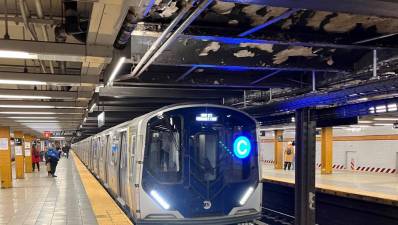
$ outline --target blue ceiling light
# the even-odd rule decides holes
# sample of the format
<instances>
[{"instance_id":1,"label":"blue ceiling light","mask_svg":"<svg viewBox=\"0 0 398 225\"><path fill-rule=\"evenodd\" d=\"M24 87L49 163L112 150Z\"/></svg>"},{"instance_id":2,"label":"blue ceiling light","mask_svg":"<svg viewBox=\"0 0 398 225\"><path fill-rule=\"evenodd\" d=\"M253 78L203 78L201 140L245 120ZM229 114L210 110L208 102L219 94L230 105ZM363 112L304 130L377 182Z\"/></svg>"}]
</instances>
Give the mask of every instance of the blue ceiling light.
<instances>
[{"instance_id":1,"label":"blue ceiling light","mask_svg":"<svg viewBox=\"0 0 398 225\"><path fill-rule=\"evenodd\" d=\"M249 156L249 155L251 151L251 143L249 139L247 137L243 136L238 136L235 140L233 144L233 151L236 157L243 159Z\"/></svg>"}]
</instances>

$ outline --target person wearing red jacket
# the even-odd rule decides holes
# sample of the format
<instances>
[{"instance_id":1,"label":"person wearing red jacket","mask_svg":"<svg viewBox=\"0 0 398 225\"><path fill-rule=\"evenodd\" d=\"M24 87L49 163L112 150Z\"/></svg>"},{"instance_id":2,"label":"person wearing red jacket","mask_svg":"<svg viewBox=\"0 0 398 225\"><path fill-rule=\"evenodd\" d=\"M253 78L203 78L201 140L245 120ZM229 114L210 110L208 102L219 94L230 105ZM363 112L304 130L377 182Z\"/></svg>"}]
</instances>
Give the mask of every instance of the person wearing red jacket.
<instances>
[{"instance_id":1,"label":"person wearing red jacket","mask_svg":"<svg viewBox=\"0 0 398 225\"><path fill-rule=\"evenodd\" d=\"M40 153L38 149L37 150L36 145L35 142L32 146L32 150L31 148L32 154L32 163L33 173L35 170L35 165L37 165L37 168L39 172L40 170Z\"/></svg>"}]
</instances>

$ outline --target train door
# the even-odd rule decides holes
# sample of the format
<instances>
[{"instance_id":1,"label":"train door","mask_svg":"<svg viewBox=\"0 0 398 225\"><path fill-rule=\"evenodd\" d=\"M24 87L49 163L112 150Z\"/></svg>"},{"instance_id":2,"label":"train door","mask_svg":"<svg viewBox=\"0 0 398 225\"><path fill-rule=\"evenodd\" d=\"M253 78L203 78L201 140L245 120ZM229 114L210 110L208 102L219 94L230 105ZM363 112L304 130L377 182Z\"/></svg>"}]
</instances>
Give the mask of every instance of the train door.
<instances>
[{"instance_id":1,"label":"train door","mask_svg":"<svg viewBox=\"0 0 398 225\"><path fill-rule=\"evenodd\" d=\"M110 136L111 147L110 156L110 160L108 172L109 172L108 176L109 180L109 185L114 195L120 195L119 182L119 175L120 157L121 137L121 132L117 132L113 134L115 135Z\"/></svg>"},{"instance_id":2,"label":"train door","mask_svg":"<svg viewBox=\"0 0 398 225\"><path fill-rule=\"evenodd\" d=\"M135 183L134 179L136 175L136 170L135 165L136 165L135 161L136 157L136 148L137 138L136 129L132 128L131 131L130 142L130 146L128 150L129 154L128 155L128 161L129 159L128 168L129 168L128 173L129 184L128 189L128 196L129 194L128 204L131 210L130 211L134 213L136 209L135 204L136 200L135 193Z\"/></svg>"},{"instance_id":3,"label":"train door","mask_svg":"<svg viewBox=\"0 0 398 225\"><path fill-rule=\"evenodd\" d=\"M120 152L119 173L119 196L125 201L121 203L126 203L128 200L128 190L127 192L128 184L128 171L127 163L128 165L127 146L127 133L128 132L124 131L120 133L120 148L119 146Z\"/></svg>"},{"instance_id":4,"label":"train door","mask_svg":"<svg viewBox=\"0 0 398 225\"><path fill-rule=\"evenodd\" d=\"M345 168L348 170L355 170L355 169L358 164L357 160L357 156L356 151L346 151L346 155Z\"/></svg>"}]
</instances>

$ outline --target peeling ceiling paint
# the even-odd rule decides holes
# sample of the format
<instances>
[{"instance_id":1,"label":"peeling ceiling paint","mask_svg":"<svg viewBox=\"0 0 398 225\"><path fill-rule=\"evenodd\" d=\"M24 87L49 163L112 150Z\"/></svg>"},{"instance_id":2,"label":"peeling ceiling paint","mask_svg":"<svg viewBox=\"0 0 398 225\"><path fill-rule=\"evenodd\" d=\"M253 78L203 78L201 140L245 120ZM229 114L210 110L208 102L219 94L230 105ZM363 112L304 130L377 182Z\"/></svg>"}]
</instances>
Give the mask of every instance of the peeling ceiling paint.
<instances>
[{"instance_id":1,"label":"peeling ceiling paint","mask_svg":"<svg viewBox=\"0 0 398 225\"><path fill-rule=\"evenodd\" d=\"M398 19L387 18L383 18L371 16L354 15L350 14L340 13L335 16L331 18L329 22L325 24L324 29L328 32L333 32L342 33L347 32L355 28L358 24L362 25L366 29L374 26L377 28L377 32L382 33L393 33L398 32ZM330 16L334 13L319 11L314 14L314 17L309 18L306 25L315 29L319 29L321 22L328 16Z\"/></svg>"},{"instance_id":2,"label":"peeling ceiling paint","mask_svg":"<svg viewBox=\"0 0 398 225\"><path fill-rule=\"evenodd\" d=\"M255 53L248 50L239 50L238 52L234 53L234 56L239 58L248 57L254 57L255 55Z\"/></svg>"},{"instance_id":3,"label":"peeling ceiling paint","mask_svg":"<svg viewBox=\"0 0 398 225\"><path fill-rule=\"evenodd\" d=\"M264 23L270 19L274 17L278 16L282 14L289 9L285 8L275 7L267 7L266 11L267 10L265 15L262 15L258 14L258 11L263 8L263 6L255 5L250 5L248 6L243 8L242 10L246 15L250 17L252 21L251 24L252 26L256 26Z\"/></svg>"},{"instance_id":4,"label":"peeling ceiling paint","mask_svg":"<svg viewBox=\"0 0 398 225\"><path fill-rule=\"evenodd\" d=\"M211 52L217 52L220 48L221 47L219 43L217 42L212 42L206 46L201 52L199 55L200 56L206 56Z\"/></svg>"},{"instance_id":5,"label":"peeling ceiling paint","mask_svg":"<svg viewBox=\"0 0 398 225\"><path fill-rule=\"evenodd\" d=\"M223 15L231 13L232 9L235 7L235 3L226 2L216 1L216 4L210 8L213 10L213 11L219 14L221 14Z\"/></svg>"},{"instance_id":6,"label":"peeling ceiling paint","mask_svg":"<svg viewBox=\"0 0 398 225\"><path fill-rule=\"evenodd\" d=\"M177 12L179 8L175 5L177 5L177 2L172 2L169 6L165 8L163 12L158 15L162 17L166 17L166 18L171 16L176 12Z\"/></svg>"},{"instance_id":7,"label":"peeling ceiling paint","mask_svg":"<svg viewBox=\"0 0 398 225\"><path fill-rule=\"evenodd\" d=\"M274 56L274 60L273 63L276 64L280 64L288 60L289 57L302 56L306 57L310 57L317 56L317 54L314 54L312 50L312 47L307 47L295 46L287 49L283 50L279 52Z\"/></svg>"},{"instance_id":8,"label":"peeling ceiling paint","mask_svg":"<svg viewBox=\"0 0 398 225\"><path fill-rule=\"evenodd\" d=\"M240 47L246 47L260 49L258 50L265 51L271 53L273 52L273 44L264 44L248 43L242 43L241 42Z\"/></svg>"}]
</instances>

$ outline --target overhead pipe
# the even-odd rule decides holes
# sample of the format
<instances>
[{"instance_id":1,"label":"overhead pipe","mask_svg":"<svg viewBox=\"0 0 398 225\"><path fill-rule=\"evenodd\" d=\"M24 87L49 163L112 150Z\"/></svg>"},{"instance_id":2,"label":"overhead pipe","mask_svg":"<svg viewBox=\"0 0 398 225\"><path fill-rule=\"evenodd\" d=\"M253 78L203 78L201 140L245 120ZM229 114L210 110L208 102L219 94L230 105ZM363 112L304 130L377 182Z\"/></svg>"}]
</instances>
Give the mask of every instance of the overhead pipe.
<instances>
[{"instance_id":1,"label":"overhead pipe","mask_svg":"<svg viewBox=\"0 0 398 225\"><path fill-rule=\"evenodd\" d=\"M37 11L38 18L43 19L44 17L43 11L42 8L41 0L35 0L36 11ZM47 43L49 40L49 39L46 26L45 24L42 24L41 27L44 39ZM50 72L53 74L55 73L54 70L53 62L51 61L49 61Z\"/></svg>"},{"instance_id":2,"label":"overhead pipe","mask_svg":"<svg viewBox=\"0 0 398 225\"><path fill-rule=\"evenodd\" d=\"M138 77L157 59L155 58L159 57L162 52L171 45L188 26L215 0L204 0L186 20L178 27L176 31L174 31L171 35L165 42L154 54L139 71L134 77Z\"/></svg>"},{"instance_id":3,"label":"overhead pipe","mask_svg":"<svg viewBox=\"0 0 398 225\"><path fill-rule=\"evenodd\" d=\"M170 33L181 21L187 14L192 7L192 4L187 4L179 13L174 19L162 33L151 46L134 68L132 72L129 74L120 78L119 80L124 80L132 78L134 78L142 67L147 63L150 58L159 48L162 44L167 38Z\"/></svg>"},{"instance_id":4,"label":"overhead pipe","mask_svg":"<svg viewBox=\"0 0 398 225\"><path fill-rule=\"evenodd\" d=\"M18 0L18 4L20 9L22 20L23 18L24 26L31 36L35 41L38 41L38 38L33 26L30 25L28 19L29 15L30 17L28 7L25 0ZM40 65L43 72L44 73L46 73L46 68L44 62L40 60L38 60Z\"/></svg>"}]
</instances>

